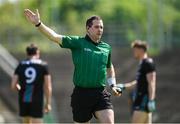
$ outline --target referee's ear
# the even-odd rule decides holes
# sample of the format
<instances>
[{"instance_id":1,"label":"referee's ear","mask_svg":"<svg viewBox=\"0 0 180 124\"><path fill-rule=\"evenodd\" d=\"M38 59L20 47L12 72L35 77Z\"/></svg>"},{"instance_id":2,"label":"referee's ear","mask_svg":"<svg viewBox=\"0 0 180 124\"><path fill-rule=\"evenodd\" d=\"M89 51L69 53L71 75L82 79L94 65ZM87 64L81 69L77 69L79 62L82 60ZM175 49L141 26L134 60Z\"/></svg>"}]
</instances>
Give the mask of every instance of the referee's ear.
<instances>
[{"instance_id":1,"label":"referee's ear","mask_svg":"<svg viewBox=\"0 0 180 124\"><path fill-rule=\"evenodd\" d=\"M88 26L86 26L86 28L88 31L90 27Z\"/></svg>"},{"instance_id":2,"label":"referee's ear","mask_svg":"<svg viewBox=\"0 0 180 124\"><path fill-rule=\"evenodd\" d=\"M91 34L89 32L89 28L91 27L87 26L86 25L86 30L87 34Z\"/></svg>"}]
</instances>

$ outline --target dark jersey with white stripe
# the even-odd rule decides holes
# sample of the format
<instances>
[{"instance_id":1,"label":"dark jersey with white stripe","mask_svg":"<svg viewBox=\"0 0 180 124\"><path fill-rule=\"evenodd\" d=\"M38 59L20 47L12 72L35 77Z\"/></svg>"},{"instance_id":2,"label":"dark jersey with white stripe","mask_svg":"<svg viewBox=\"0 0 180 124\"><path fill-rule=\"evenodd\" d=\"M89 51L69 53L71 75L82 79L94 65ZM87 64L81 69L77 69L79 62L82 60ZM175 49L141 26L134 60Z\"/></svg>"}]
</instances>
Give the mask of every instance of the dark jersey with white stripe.
<instances>
[{"instance_id":1,"label":"dark jersey with white stripe","mask_svg":"<svg viewBox=\"0 0 180 124\"><path fill-rule=\"evenodd\" d=\"M47 68L47 63L39 59L26 59L28 60L21 61L15 71L15 75L18 75L19 83L21 87L21 90L19 92L19 102L31 103L33 102L37 103L39 102L43 102L43 94L44 76L49 74L48 67Z\"/></svg>"},{"instance_id":2,"label":"dark jersey with white stripe","mask_svg":"<svg viewBox=\"0 0 180 124\"><path fill-rule=\"evenodd\" d=\"M136 80L137 82L137 93L140 94L148 94L148 83L146 75L149 73L154 72L155 70L155 65L152 59L150 58L145 58L147 59L143 59L140 63L138 68Z\"/></svg>"}]
</instances>

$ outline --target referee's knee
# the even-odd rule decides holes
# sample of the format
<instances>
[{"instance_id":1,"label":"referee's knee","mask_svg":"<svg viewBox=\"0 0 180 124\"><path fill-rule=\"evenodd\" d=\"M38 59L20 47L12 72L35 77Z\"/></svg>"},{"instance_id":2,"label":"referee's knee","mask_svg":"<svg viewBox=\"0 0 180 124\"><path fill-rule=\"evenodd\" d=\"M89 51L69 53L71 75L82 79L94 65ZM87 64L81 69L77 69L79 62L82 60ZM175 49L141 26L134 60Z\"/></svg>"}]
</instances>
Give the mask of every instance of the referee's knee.
<instances>
[{"instance_id":1,"label":"referee's knee","mask_svg":"<svg viewBox=\"0 0 180 124\"><path fill-rule=\"evenodd\" d=\"M106 110L98 111L96 112L96 116L98 119L100 123L105 123L114 124L114 111L112 109L108 109Z\"/></svg>"}]
</instances>

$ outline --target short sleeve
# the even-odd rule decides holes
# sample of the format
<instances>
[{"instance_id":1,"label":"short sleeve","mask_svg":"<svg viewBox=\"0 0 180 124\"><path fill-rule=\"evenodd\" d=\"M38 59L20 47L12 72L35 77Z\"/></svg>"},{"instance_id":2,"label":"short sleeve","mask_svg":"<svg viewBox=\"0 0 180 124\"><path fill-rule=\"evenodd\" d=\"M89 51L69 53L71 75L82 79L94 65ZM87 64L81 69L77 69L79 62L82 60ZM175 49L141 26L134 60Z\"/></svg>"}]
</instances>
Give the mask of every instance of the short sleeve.
<instances>
[{"instance_id":1,"label":"short sleeve","mask_svg":"<svg viewBox=\"0 0 180 124\"><path fill-rule=\"evenodd\" d=\"M49 75L49 73L48 64L44 64L43 69L44 67L44 75Z\"/></svg>"},{"instance_id":2,"label":"short sleeve","mask_svg":"<svg viewBox=\"0 0 180 124\"><path fill-rule=\"evenodd\" d=\"M62 45L59 45L63 48L67 48L72 49L79 48L80 46L80 41L81 43L80 37L76 36L63 36L62 41Z\"/></svg>"},{"instance_id":3,"label":"short sleeve","mask_svg":"<svg viewBox=\"0 0 180 124\"><path fill-rule=\"evenodd\" d=\"M111 49L108 56L107 68L110 68L112 64L111 55Z\"/></svg>"},{"instance_id":4,"label":"short sleeve","mask_svg":"<svg viewBox=\"0 0 180 124\"><path fill-rule=\"evenodd\" d=\"M20 70L20 63L16 68L14 72L14 75L18 75Z\"/></svg>"},{"instance_id":5,"label":"short sleeve","mask_svg":"<svg viewBox=\"0 0 180 124\"><path fill-rule=\"evenodd\" d=\"M150 60L146 61L145 65L145 69L146 73L150 73L155 71L155 65L153 61L154 60Z\"/></svg>"}]
</instances>

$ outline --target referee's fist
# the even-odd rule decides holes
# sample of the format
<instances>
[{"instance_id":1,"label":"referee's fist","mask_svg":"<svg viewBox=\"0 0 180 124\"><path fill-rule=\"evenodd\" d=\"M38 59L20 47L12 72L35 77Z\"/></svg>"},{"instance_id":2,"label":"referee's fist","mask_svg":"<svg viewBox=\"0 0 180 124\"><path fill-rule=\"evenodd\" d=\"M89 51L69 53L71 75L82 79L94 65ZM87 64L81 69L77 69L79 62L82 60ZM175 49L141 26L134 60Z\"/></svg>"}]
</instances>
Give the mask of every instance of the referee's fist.
<instances>
[{"instance_id":1,"label":"referee's fist","mask_svg":"<svg viewBox=\"0 0 180 124\"><path fill-rule=\"evenodd\" d=\"M114 86L112 87L111 88L111 89L114 95L117 96L121 96L122 92L121 88L119 88Z\"/></svg>"}]
</instances>

